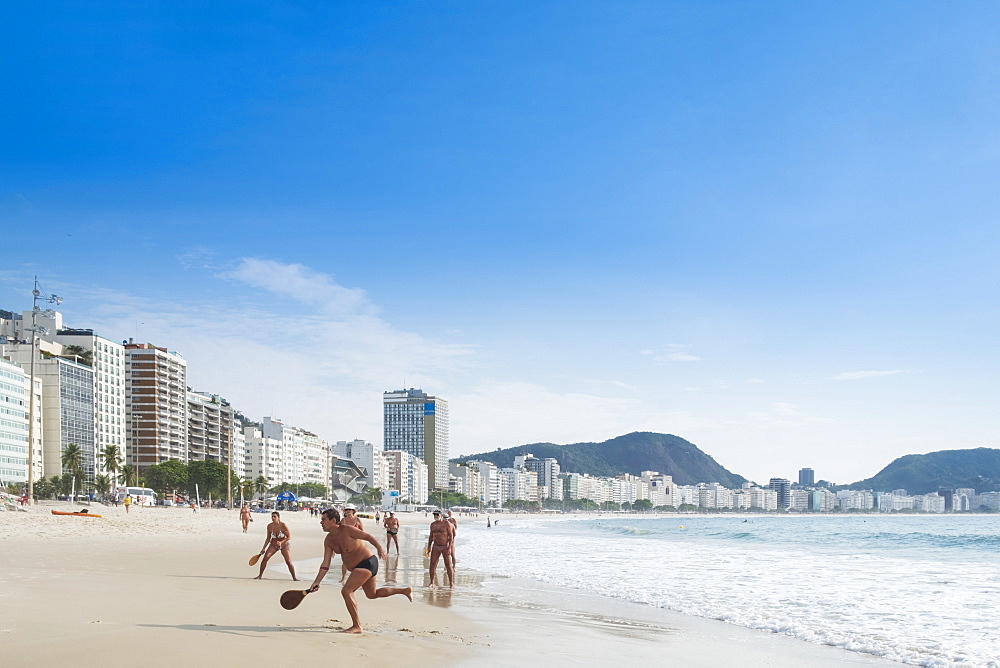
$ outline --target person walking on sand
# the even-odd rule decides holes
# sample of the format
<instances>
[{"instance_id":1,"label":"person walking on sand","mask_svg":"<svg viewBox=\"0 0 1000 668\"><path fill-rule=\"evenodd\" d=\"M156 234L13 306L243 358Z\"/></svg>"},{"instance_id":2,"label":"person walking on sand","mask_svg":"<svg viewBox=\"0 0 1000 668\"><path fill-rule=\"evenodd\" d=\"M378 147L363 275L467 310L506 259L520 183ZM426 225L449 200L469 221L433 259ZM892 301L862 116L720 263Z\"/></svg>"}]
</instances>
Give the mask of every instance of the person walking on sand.
<instances>
[{"instance_id":1,"label":"person walking on sand","mask_svg":"<svg viewBox=\"0 0 1000 668\"><path fill-rule=\"evenodd\" d=\"M271 522L266 529L265 543L260 553L263 557L258 575L254 579L261 579L266 566L269 560L276 552L280 551L289 569L293 581L298 581L290 554L289 544L290 540L290 531L287 525L281 521L279 513L275 511L271 513Z\"/></svg>"},{"instance_id":2,"label":"person walking on sand","mask_svg":"<svg viewBox=\"0 0 1000 668\"><path fill-rule=\"evenodd\" d=\"M340 554L343 562L353 564L350 577L342 587L341 592L352 621L352 626L342 631L346 633L359 634L363 632L354 595L355 590L361 589L368 599L383 598L398 594L404 595L412 602L412 591L410 587L400 588L376 588L376 577L378 570L378 558L383 558L387 556L383 548L374 537L352 526L344 526L339 512L332 508L321 513L320 525L327 535L324 541L324 554L323 561L309 591L314 592L318 590L321 582L328 572L330 563L334 554ZM373 545L379 557L374 556L364 544L364 540Z\"/></svg>"},{"instance_id":3,"label":"person walking on sand","mask_svg":"<svg viewBox=\"0 0 1000 668\"><path fill-rule=\"evenodd\" d=\"M427 548L430 558L430 586L434 587L436 583L436 571L437 563L440 557L444 557L444 565L448 578L449 588L454 586L454 569L451 550L454 539L454 526L443 518L440 510L434 509L433 514L434 520L430 526Z\"/></svg>"},{"instance_id":4,"label":"person walking on sand","mask_svg":"<svg viewBox=\"0 0 1000 668\"><path fill-rule=\"evenodd\" d=\"M129 514L130 507L132 503L132 498L130 494L125 496L125 498L123 503L127 514L128 512Z\"/></svg>"},{"instance_id":5,"label":"person walking on sand","mask_svg":"<svg viewBox=\"0 0 1000 668\"><path fill-rule=\"evenodd\" d=\"M249 506L245 501L241 507L240 514L240 518L242 525L243 529L243 533L248 533L248 524L253 521L252 518Z\"/></svg>"},{"instance_id":6,"label":"person walking on sand","mask_svg":"<svg viewBox=\"0 0 1000 668\"><path fill-rule=\"evenodd\" d=\"M352 526L363 532L363 524L360 518L356 517L356 505L349 503L343 507L343 516L341 522L341 526ZM342 562L342 573L341 584L347 580L348 567L346 562Z\"/></svg>"},{"instance_id":7,"label":"person walking on sand","mask_svg":"<svg viewBox=\"0 0 1000 668\"><path fill-rule=\"evenodd\" d=\"M386 548L387 552L391 549L391 545L395 544L397 551L397 556L399 556L400 550L398 541L399 521L394 515L394 512L389 511L385 517L383 525L386 530Z\"/></svg>"}]
</instances>

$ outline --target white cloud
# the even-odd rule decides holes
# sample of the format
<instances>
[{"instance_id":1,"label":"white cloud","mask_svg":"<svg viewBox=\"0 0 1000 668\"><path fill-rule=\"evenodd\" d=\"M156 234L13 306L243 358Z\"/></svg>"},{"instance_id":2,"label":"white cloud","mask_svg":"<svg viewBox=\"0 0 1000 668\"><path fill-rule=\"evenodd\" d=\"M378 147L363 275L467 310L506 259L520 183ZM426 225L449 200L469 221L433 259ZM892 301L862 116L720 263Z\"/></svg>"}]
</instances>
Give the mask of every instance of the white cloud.
<instances>
[{"instance_id":1,"label":"white cloud","mask_svg":"<svg viewBox=\"0 0 1000 668\"><path fill-rule=\"evenodd\" d=\"M300 264L287 264L272 260L253 258L243 258L234 269L218 274L223 278L241 282L254 287L261 288L276 295L288 297L306 305L312 310L344 318L376 315L377 310L369 300L364 290L344 287L327 274L320 273Z\"/></svg>"},{"instance_id":2,"label":"white cloud","mask_svg":"<svg viewBox=\"0 0 1000 668\"><path fill-rule=\"evenodd\" d=\"M854 380L866 378L879 377L893 375L907 372L908 370L901 369L897 370L892 370L880 371L876 370L860 371L839 373L831 377L831 380L841 381L846 380Z\"/></svg>"},{"instance_id":3,"label":"white cloud","mask_svg":"<svg viewBox=\"0 0 1000 668\"><path fill-rule=\"evenodd\" d=\"M687 352L693 346L684 344L669 344L657 349L647 349L640 351L642 355L649 357L657 364L665 364L673 362L689 362L700 361L702 358Z\"/></svg>"},{"instance_id":4,"label":"white cloud","mask_svg":"<svg viewBox=\"0 0 1000 668\"><path fill-rule=\"evenodd\" d=\"M433 387L470 373L480 365L476 347L432 338L398 328L381 316L362 290L343 288L331 277L304 266L250 258L242 261L224 277L251 290L226 290L225 301L218 299L219 287L206 282L203 294L189 294L184 304L121 291L99 290L88 293L87 326L112 339L135 338L180 352L189 363L188 384L195 389L217 393L230 400L234 407L255 420L267 415L281 417L332 440L357 437L380 443L382 434L381 393L407 385ZM67 325L84 326L74 319Z\"/></svg>"}]
</instances>

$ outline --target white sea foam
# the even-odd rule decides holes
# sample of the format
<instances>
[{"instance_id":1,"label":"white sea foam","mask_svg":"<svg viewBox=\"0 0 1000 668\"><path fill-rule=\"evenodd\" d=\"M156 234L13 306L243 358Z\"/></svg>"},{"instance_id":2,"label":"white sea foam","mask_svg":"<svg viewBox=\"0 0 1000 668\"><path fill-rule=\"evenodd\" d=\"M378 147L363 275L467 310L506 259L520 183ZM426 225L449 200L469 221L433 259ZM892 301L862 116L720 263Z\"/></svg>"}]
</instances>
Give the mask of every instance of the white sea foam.
<instances>
[{"instance_id":1,"label":"white sea foam","mask_svg":"<svg viewBox=\"0 0 1000 668\"><path fill-rule=\"evenodd\" d=\"M996 547L1000 522L993 516L899 517L763 517L746 522L735 517L547 522L504 520L504 528L468 533L462 549L462 565L499 574L530 578L560 586L784 634L805 640L926 666L970 665L1000 667L1000 630L995 620L995 606L1000 594L1000 561Z\"/></svg>"}]
</instances>

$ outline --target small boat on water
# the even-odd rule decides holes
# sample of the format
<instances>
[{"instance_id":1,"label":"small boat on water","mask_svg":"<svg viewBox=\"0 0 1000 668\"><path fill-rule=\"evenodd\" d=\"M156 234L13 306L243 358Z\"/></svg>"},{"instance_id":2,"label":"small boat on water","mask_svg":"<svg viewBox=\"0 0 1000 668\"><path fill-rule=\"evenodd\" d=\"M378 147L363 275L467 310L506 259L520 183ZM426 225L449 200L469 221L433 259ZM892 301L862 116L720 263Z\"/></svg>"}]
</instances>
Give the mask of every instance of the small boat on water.
<instances>
[{"instance_id":1,"label":"small boat on water","mask_svg":"<svg viewBox=\"0 0 1000 668\"><path fill-rule=\"evenodd\" d=\"M102 518L102 515L90 513L86 510L78 512L67 512L63 511L51 510L51 514L55 515L66 516L91 517L89 518Z\"/></svg>"}]
</instances>

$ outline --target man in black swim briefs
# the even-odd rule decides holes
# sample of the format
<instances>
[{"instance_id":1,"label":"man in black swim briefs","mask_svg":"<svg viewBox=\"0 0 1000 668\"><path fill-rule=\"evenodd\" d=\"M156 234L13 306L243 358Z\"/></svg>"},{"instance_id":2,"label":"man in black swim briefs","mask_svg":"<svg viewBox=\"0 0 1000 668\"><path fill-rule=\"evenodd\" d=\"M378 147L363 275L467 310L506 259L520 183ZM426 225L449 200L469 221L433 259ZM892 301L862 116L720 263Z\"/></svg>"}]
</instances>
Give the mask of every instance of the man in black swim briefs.
<instances>
[{"instance_id":1,"label":"man in black swim briefs","mask_svg":"<svg viewBox=\"0 0 1000 668\"><path fill-rule=\"evenodd\" d=\"M400 550L398 540L399 522L398 518L395 518L394 513L390 511L385 517L383 525L387 532L386 539L386 548L387 552L391 550L391 546L395 544L398 557Z\"/></svg>"},{"instance_id":2,"label":"man in black swim briefs","mask_svg":"<svg viewBox=\"0 0 1000 668\"><path fill-rule=\"evenodd\" d=\"M352 526L341 526L341 516L337 510L330 508L321 513L321 525L327 535L324 541L324 557L318 573L309 591L315 592L319 589L320 583L327 573L334 554L340 554L344 564L355 564L349 577L342 587L342 595L352 620L352 626L344 630L345 633L361 634L362 630L354 593L358 589L362 589L368 599L382 598L398 594L404 595L412 601L411 588L376 588L376 575L378 571L378 560L364 544L365 541L375 547L379 558L386 558L385 551L374 537Z\"/></svg>"}]
</instances>

